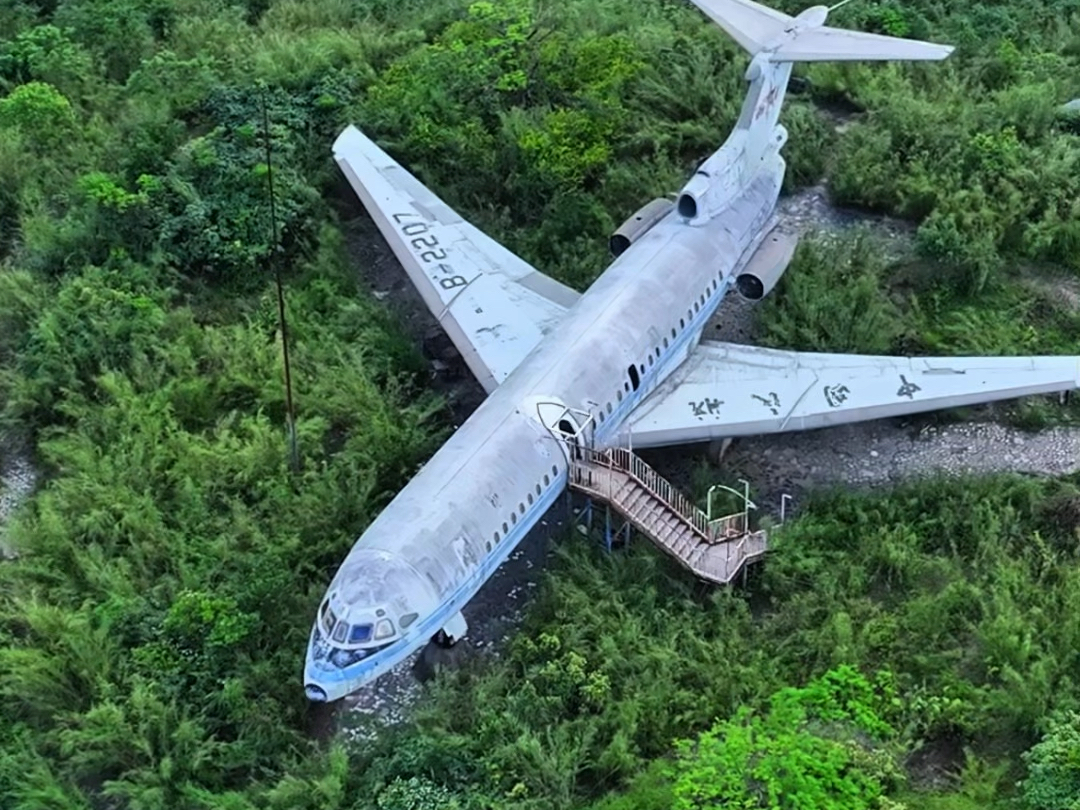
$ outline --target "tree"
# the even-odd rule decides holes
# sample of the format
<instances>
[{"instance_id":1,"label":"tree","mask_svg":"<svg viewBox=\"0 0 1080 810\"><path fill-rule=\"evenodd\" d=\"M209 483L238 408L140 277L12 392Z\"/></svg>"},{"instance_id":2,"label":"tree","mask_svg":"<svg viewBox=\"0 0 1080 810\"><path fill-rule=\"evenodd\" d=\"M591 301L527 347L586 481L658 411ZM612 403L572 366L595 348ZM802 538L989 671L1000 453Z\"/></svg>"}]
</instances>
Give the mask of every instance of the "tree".
<instances>
[{"instance_id":1,"label":"tree","mask_svg":"<svg viewBox=\"0 0 1080 810\"><path fill-rule=\"evenodd\" d=\"M772 810L864 810L873 804L901 779L901 772L887 743L896 733L881 717L888 712L895 697L890 678L881 674L873 684L851 667L844 666L831 671L804 688L787 688L774 695L764 715L741 707L731 719L717 723L696 740L677 743L678 760L673 768L675 801L674 810L719 810L723 808L768 808Z\"/></svg>"},{"instance_id":2,"label":"tree","mask_svg":"<svg viewBox=\"0 0 1080 810\"><path fill-rule=\"evenodd\" d=\"M1033 810L1080 810L1080 712L1072 711L1052 719L1043 739L1022 756L1028 768L1028 776L1022 783L1022 793L1027 806Z\"/></svg>"}]
</instances>

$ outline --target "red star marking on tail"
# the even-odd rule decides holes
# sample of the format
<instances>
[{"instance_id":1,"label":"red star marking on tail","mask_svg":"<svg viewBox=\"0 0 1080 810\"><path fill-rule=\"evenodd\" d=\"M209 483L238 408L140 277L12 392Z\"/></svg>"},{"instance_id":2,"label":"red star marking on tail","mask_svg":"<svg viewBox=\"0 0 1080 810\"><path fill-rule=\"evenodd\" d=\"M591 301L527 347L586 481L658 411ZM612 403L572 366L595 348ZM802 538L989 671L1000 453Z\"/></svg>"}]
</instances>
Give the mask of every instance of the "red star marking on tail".
<instances>
[{"instance_id":1,"label":"red star marking on tail","mask_svg":"<svg viewBox=\"0 0 1080 810\"><path fill-rule=\"evenodd\" d=\"M765 114L768 109L775 103L778 93L778 87L774 84L767 94L755 113L754 119L756 120L760 117Z\"/></svg>"}]
</instances>

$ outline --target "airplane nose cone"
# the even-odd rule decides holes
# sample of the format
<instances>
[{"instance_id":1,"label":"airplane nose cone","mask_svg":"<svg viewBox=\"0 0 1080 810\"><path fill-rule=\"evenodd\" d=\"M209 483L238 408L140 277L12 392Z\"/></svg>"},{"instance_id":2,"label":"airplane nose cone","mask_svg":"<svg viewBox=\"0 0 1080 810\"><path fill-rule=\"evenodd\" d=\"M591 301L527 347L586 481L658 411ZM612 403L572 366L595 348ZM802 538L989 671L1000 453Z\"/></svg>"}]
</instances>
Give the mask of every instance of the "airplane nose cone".
<instances>
[{"instance_id":1,"label":"airplane nose cone","mask_svg":"<svg viewBox=\"0 0 1080 810\"><path fill-rule=\"evenodd\" d=\"M304 686L306 695L310 701L323 703L327 701L327 694L322 688L314 684L308 684Z\"/></svg>"}]
</instances>

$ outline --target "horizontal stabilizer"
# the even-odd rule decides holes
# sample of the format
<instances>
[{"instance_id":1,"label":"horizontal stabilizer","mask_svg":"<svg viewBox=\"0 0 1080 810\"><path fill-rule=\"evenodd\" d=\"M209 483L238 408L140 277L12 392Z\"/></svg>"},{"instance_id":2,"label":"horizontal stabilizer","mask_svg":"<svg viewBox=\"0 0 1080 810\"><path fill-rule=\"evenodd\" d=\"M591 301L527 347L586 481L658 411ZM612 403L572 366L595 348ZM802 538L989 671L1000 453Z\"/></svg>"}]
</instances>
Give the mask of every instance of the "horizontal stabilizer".
<instances>
[{"instance_id":1,"label":"horizontal stabilizer","mask_svg":"<svg viewBox=\"0 0 1080 810\"><path fill-rule=\"evenodd\" d=\"M821 27L800 32L797 36L784 44L771 54L770 60L776 62L898 60L911 61L944 59L954 50L952 46L828 27Z\"/></svg>"},{"instance_id":2,"label":"horizontal stabilizer","mask_svg":"<svg viewBox=\"0 0 1080 810\"><path fill-rule=\"evenodd\" d=\"M802 430L1075 389L1080 385L1080 357L895 357L792 352L727 343L702 342L680 368L638 406L627 423L635 447L658 446L748 435Z\"/></svg>"},{"instance_id":3,"label":"horizontal stabilizer","mask_svg":"<svg viewBox=\"0 0 1080 810\"><path fill-rule=\"evenodd\" d=\"M693 2L727 33L745 50L752 54L756 53L794 24L794 18L750 0L693 0Z\"/></svg>"},{"instance_id":4,"label":"horizontal stabilizer","mask_svg":"<svg viewBox=\"0 0 1080 810\"><path fill-rule=\"evenodd\" d=\"M843 61L882 60L941 60L953 51L954 47L915 40L834 28L822 25L829 10L823 5L808 8L797 17L792 17L750 0L691 0L752 56L765 51L772 62Z\"/></svg>"}]
</instances>

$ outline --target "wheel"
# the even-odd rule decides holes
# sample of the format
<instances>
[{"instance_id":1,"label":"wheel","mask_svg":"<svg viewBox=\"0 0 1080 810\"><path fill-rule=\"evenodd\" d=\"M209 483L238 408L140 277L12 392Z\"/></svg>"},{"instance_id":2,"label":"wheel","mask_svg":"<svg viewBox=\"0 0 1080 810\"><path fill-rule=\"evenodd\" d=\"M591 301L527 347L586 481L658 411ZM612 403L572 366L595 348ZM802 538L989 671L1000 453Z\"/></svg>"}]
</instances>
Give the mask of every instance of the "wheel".
<instances>
[{"instance_id":1,"label":"wheel","mask_svg":"<svg viewBox=\"0 0 1080 810\"><path fill-rule=\"evenodd\" d=\"M440 648L444 649L448 649L452 647L456 644L456 639L451 638L444 629L440 629L432 638L433 643Z\"/></svg>"}]
</instances>

